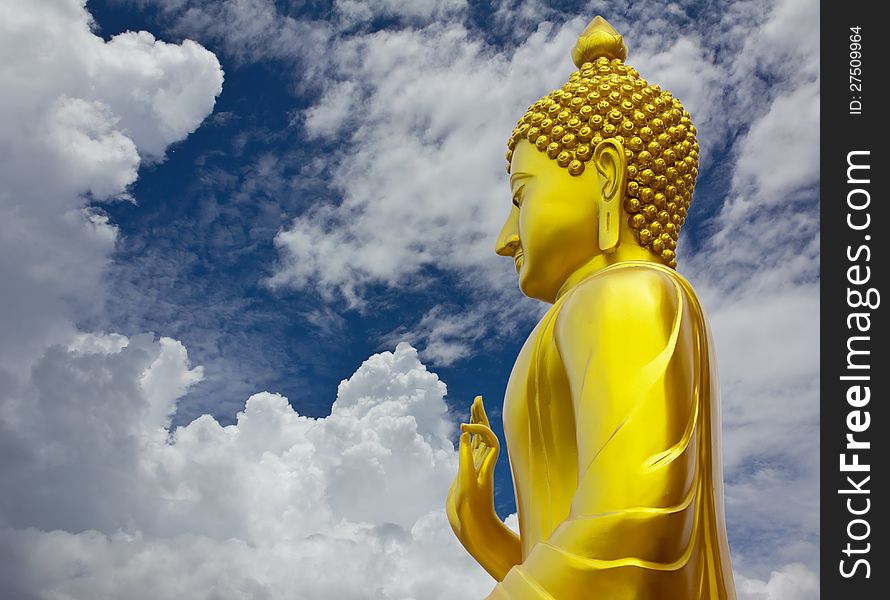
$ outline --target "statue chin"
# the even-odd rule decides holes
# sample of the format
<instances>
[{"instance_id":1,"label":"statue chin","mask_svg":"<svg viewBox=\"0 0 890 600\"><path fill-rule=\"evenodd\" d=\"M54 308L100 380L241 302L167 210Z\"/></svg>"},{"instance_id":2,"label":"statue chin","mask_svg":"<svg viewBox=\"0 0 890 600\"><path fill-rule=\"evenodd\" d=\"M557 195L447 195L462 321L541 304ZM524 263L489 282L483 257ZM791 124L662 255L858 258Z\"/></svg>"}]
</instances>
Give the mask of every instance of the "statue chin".
<instances>
[{"instance_id":1,"label":"statue chin","mask_svg":"<svg viewBox=\"0 0 890 600\"><path fill-rule=\"evenodd\" d=\"M527 297L549 303L553 302L556 296L556 290L550 290L541 285L540 281L532 277L524 276L520 272L518 281L520 290Z\"/></svg>"}]
</instances>

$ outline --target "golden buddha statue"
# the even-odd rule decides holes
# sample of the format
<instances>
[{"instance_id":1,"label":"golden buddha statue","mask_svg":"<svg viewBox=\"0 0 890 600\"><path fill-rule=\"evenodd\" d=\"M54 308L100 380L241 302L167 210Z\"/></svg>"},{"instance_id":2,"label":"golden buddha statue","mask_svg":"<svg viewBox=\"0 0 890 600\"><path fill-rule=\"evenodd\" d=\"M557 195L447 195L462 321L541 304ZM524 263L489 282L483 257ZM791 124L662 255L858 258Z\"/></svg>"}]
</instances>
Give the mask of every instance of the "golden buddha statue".
<instances>
[{"instance_id":1,"label":"golden buddha statue","mask_svg":"<svg viewBox=\"0 0 890 600\"><path fill-rule=\"evenodd\" d=\"M513 206L497 241L497 254L514 258L522 293L553 304L521 348L506 389L503 420L518 509L519 536L505 526L493 509L493 472L499 449L479 397L472 405L470 423L461 426L459 471L446 500L449 522L464 547L498 582L488 599L710 600L735 598L723 510L718 382L708 325L692 286L676 272L676 242L689 205L698 166L698 147L689 115L670 93L648 83L623 62L627 53L620 34L598 16L582 34L572 53L577 68L565 85L532 105L510 137L507 155Z\"/></svg>"}]
</instances>

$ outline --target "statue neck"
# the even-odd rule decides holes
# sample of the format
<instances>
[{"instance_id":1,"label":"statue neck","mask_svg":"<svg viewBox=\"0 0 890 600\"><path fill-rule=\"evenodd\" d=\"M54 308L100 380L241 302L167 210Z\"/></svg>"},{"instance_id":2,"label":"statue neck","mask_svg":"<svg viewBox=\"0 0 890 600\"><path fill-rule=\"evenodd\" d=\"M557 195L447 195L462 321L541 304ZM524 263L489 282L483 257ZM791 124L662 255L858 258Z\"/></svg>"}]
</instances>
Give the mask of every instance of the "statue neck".
<instances>
[{"instance_id":1,"label":"statue neck","mask_svg":"<svg viewBox=\"0 0 890 600\"><path fill-rule=\"evenodd\" d=\"M651 252L635 243L635 241L622 239L616 249L610 252L602 252L594 256L571 274L562 285L558 292L554 301L558 300L583 280L592 275L612 265L628 261L643 261L661 264Z\"/></svg>"}]
</instances>

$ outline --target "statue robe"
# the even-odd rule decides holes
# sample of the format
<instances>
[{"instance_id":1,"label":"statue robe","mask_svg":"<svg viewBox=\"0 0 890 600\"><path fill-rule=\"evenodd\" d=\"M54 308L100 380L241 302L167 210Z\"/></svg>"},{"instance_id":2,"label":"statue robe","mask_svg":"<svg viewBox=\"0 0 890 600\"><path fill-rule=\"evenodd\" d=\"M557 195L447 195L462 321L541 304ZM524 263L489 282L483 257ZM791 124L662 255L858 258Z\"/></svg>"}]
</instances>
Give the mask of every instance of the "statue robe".
<instances>
[{"instance_id":1,"label":"statue robe","mask_svg":"<svg viewBox=\"0 0 890 600\"><path fill-rule=\"evenodd\" d=\"M509 380L504 408L504 426L516 495L523 560L497 586L488 598L579 600L709 600L735 599L723 511L718 382L709 329L691 285L673 270L648 261L620 262L592 274L559 297L525 343Z\"/></svg>"}]
</instances>

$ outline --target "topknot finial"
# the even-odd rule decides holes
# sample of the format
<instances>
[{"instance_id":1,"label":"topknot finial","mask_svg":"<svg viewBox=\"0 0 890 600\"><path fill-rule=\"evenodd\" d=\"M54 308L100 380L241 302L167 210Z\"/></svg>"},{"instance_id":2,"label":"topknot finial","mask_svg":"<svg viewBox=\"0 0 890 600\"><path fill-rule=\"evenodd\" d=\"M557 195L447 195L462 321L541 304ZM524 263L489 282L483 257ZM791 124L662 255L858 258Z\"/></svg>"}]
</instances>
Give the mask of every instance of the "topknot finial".
<instances>
[{"instance_id":1,"label":"topknot finial","mask_svg":"<svg viewBox=\"0 0 890 600\"><path fill-rule=\"evenodd\" d=\"M588 25L579 37L572 51L572 57L575 64L579 69L584 63L592 62L601 57L612 59L616 58L624 61L627 55L627 50L624 44L622 36L601 16L596 16Z\"/></svg>"}]
</instances>

